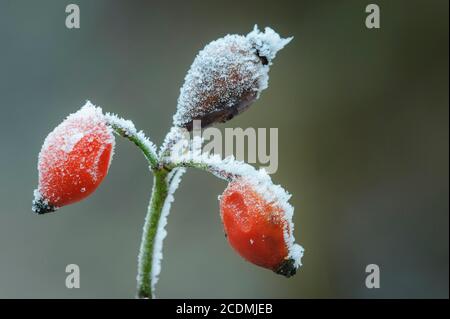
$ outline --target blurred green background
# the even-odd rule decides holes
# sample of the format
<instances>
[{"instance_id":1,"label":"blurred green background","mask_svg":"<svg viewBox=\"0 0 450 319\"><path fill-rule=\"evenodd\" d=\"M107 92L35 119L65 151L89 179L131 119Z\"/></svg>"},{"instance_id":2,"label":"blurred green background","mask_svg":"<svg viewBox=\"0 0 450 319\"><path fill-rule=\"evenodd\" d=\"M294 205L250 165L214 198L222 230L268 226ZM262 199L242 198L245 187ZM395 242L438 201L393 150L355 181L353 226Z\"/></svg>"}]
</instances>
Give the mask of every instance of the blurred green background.
<instances>
[{"instance_id":1,"label":"blurred green background","mask_svg":"<svg viewBox=\"0 0 450 319\"><path fill-rule=\"evenodd\" d=\"M45 136L70 113L81 107L86 100L132 120L159 145L169 127L181 84L197 52L209 42L228 33L247 34L255 24L272 27L282 35L296 37L277 57L271 70L269 87L249 111L221 127L279 127L279 168L272 178L293 194L291 202L295 207L296 238L305 248L304 265L295 277L287 279L243 261L228 245L221 226L217 197L227 184L203 172L189 170L177 192L167 228L162 272L157 287L157 297L169 297L369 298L449 297L449 152L448 1L375 1L381 7L381 30L369 30L364 25L368 1L165 1L74 1L81 9L81 30L65 29L65 8L69 1L0 1L0 298L131 298L135 296L136 256L152 181L143 157L132 144L120 138L109 174L94 196L46 217L31 214L32 191L37 185L37 156ZM65 267L74 262L81 268L81 289L65 288ZM377 263L381 270L381 289L365 288L366 264Z\"/></svg>"}]
</instances>

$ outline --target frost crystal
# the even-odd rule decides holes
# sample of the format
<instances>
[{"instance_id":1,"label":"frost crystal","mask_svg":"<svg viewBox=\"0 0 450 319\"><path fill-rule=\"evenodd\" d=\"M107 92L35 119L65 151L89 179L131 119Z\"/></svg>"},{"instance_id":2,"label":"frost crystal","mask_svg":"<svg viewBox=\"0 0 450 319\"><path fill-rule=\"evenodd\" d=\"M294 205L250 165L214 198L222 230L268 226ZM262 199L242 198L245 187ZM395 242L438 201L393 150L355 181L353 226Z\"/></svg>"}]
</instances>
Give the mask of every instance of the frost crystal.
<instances>
[{"instance_id":1,"label":"frost crystal","mask_svg":"<svg viewBox=\"0 0 450 319\"><path fill-rule=\"evenodd\" d=\"M186 141L188 140L190 136L188 131L182 128L178 127L172 127L169 132L166 136L163 143L160 148L159 154L161 157L169 155L171 151L174 147L180 141Z\"/></svg>"},{"instance_id":2,"label":"frost crystal","mask_svg":"<svg viewBox=\"0 0 450 319\"><path fill-rule=\"evenodd\" d=\"M294 37L283 39L272 29L268 27L265 28L264 32L260 32L256 24L253 31L246 36L247 40L251 42L253 47L257 50L259 56L262 56L268 59L269 65L271 65L272 61L275 57L278 51L279 51L291 41Z\"/></svg>"},{"instance_id":3,"label":"frost crystal","mask_svg":"<svg viewBox=\"0 0 450 319\"><path fill-rule=\"evenodd\" d=\"M198 54L186 75L184 84L181 88L178 100L177 111L173 119L174 126L192 129L192 120L197 119L202 120L202 127L218 122L224 122L248 108L251 103L258 98L260 94L268 85L268 76L269 68L278 51L282 49L293 38L283 39L271 29L267 28L261 33L255 25L255 29L246 36L234 35L228 35L210 43L202 50Z\"/></svg>"},{"instance_id":4,"label":"frost crystal","mask_svg":"<svg viewBox=\"0 0 450 319\"><path fill-rule=\"evenodd\" d=\"M32 203L32 211L38 214L42 214L47 213L54 212L59 208L55 206L50 204L49 201L42 196L38 189L35 189L33 193L34 197Z\"/></svg>"},{"instance_id":5,"label":"frost crystal","mask_svg":"<svg viewBox=\"0 0 450 319\"><path fill-rule=\"evenodd\" d=\"M105 117L108 124L119 130L122 135L126 137L135 137L144 144L144 146L154 154L158 153L157 152L157 148L154 143L149 140L145 135L143 131L137 131L134 124L131 120L126 120L120 117L115 114L110 113L106 113Z\"/></svg>"}]
</instances>

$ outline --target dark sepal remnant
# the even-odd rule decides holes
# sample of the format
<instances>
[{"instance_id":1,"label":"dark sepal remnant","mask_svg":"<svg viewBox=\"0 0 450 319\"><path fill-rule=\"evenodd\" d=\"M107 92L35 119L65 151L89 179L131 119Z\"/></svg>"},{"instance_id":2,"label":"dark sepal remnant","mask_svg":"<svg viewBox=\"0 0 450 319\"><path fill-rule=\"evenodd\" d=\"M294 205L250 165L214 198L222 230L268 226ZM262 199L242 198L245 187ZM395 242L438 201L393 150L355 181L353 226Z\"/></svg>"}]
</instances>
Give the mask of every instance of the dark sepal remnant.
<instances>
[{"instance_id":1,"label":"dark sepal remnant","mask_svg":"<svg viewBox=\"0 0 450 319\"><path fill-rule=\"evenodd\" d=\"M258 51L257 49L256 54L261 61L262 64L264 65L268 65L269 63L268 59L266 58L268 57L262 56L261 57L259 50Z\"/></svg>"},{"instance_id":2,"label":"dark sepal remnant","mask_svg":"<svg viewBox=\"0 0 450 319\"><path fill-rule=\"evenodd\" d=\"M48 203L48 201L43 199L42 197L37 197L39 198L34 199L32 203L32 211L40 215L48 213L55 212L57 209L58 208Z\"/></svg>"},{"instance_id":3,"label":"dark sepal remnant","mask_svg":"<svg viewBox=\"0 0 450 319\"><path fill-rule=\"evenodd\" d=\"M288 278L296 274L297 267L296 269L295 264L295 263L294 259L290 258L292 259L287 259L283 261L283 262L278 268L273 271L276 273L282 275Z\"/></svg>"},{"instance_id":4,"label":"dark sepal remnant","mask_svg":"<svg viewBox=\"0 0 450 319\"><path fill-rule=\"evenodd\" d=\"M201 121L201 128L207 127L215 123L224 123L232 119L232 118L248 109L251 104L256 100L257 96L256 91L247 91L242 93L239 100L231 106L225 105L216 105L214 109L205 114L201 116L195 116L188 122L181 126L189 131L193 131L193 121L197 120Z\"/></svg>"}]
</instances>

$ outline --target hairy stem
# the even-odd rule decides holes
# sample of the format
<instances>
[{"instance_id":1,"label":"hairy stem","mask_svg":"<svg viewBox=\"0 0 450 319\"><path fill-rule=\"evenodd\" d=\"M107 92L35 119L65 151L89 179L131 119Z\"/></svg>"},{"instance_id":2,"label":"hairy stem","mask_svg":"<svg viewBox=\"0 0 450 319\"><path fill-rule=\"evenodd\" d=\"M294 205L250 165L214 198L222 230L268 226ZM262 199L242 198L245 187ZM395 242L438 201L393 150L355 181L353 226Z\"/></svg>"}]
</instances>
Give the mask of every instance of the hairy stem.
<instances>
[{"instance_id":1,"label":"hairy stem","mask_svg":"<svg viewBox=\"0 0 450 319\"><path fill-rule=\"evenodd\" d=\"M223 180L230 181L237 177L241 176L234 173L224 170L223 167L219 167L215 165L200 161L190 160L187 161L182 161L175 164L165 163L165 168L169 170L179 167L188 168L193 168L208 172Z\"/></svg>"},{"instance_id":2,"label":"hairy stem","mask_svg":"<svg viewBox=\"0 0 450 319\"><path fill-rule=\"evenodd\" d=\"M152 284L152 265L154 250L154 244L157 233L162 210L166 199L168 195L168 185L167 178L168 172L163 170L154 171L154 181L151 199L150 202L144 225L138 261L138 274L137 278L138 284L137 298L152 298L153 294L154 294Z\"/></svg>"},{"instance_id":3,"label":"hairy stem","mask_svg":"<svg viewBox=\"0 0 450 319\"><path fill-rule=\"evenodd\" d=\"M107 118L109 124L116 134L126 138L135 144L142 152L148 161L150 168L154 175L154 180L151 197L144 223L142 236L138 259L137 290L137 298L152 298L154 295L153 286L154 288L153 275L154 267L153 263L155 252L155 239L157 235L162 212L165 202L168 198L168 191L170 183L169 177L170 169L167 169L160 165L159 158L153 145L143 133L138 132L129 122L112 115Z\"/></svg>"},{"instance_id":4,"label":"hairy stem","mask_svg":"<svg viewBox=\"0 0 450 319\"><path fill-rule=\"evenodd\" d=\"M145 219L138 259L137 290L137 298L154 298L154 289L160 268L158 265L162 247L162 241L165 235L164 227L168 211L173 200L172 194L178 185L180 176L184 173L184 169L179 167L166 167L157 152L155 145L146 137L142 131L138 132L130 121L125 120L111 114L107 115L108 123L116 134L126 138L132 142L142 151L148 162L150 168L154 175L154 182L150 201ZM167 147L176 142L177 136L167 139Z\"/></svg>"},{"instance_id":5,"label":"hairy stem","mask_svg":"<svg viewBox=\"0 0 450 319\"><path fill-rule=\"evenodd\" d=\"M157 157L150 148L148 148L145 142L136 135L126 136L125 134L125 137L129 139L131 141L139 148L140 148L149 163L151 168L153 169L157 168L158 164L158 161Z\"/></svg>"},{"instance_id":6,"label":"hairy stem","mask_svg":"<svg viewBox=\"0 0 450 319\"><path fill-rule=\"evenodd\" d=\"M159 164L158 156L157 155L150 145L152 144L145 135L141 132L137 132L134 128L131 130L127 127L123 125L122 121L115 117L110 116L109 120L109 124L112 128L116 134L126 138L132 142L141 150L148 161L151 169L154 170L158 168Z\"/></svg>"}]
</instances>

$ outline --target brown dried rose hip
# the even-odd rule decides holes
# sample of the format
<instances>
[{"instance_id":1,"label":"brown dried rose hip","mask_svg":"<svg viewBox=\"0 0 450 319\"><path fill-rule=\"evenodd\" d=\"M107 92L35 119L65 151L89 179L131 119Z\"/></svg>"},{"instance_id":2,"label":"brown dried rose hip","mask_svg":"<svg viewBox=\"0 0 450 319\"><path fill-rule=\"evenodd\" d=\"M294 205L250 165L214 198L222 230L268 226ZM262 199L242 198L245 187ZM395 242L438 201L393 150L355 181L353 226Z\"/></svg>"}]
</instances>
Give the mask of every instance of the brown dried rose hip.
<instances>
[{"instance_id":1,"label":"brown dried rose hip","mask_svg":"<svg viewBox=\"0 0 450 319\"><path fill-rule=\"evenodd\" d=\"M270 28L266 28L264 32L260 32L255 25L255 29L246 36L234 35L228 35L210 43L197 55L186 76L184 84L180 90L178 101L177 111L173 118L174 126L180 127L192 130L194 120L200 120L203 128L215 123L225 122L246 110L259 96L262 91L267 88L269 67L277 52L285 46L292 38L283 39Z\"/></svg>"}]
</instances>

